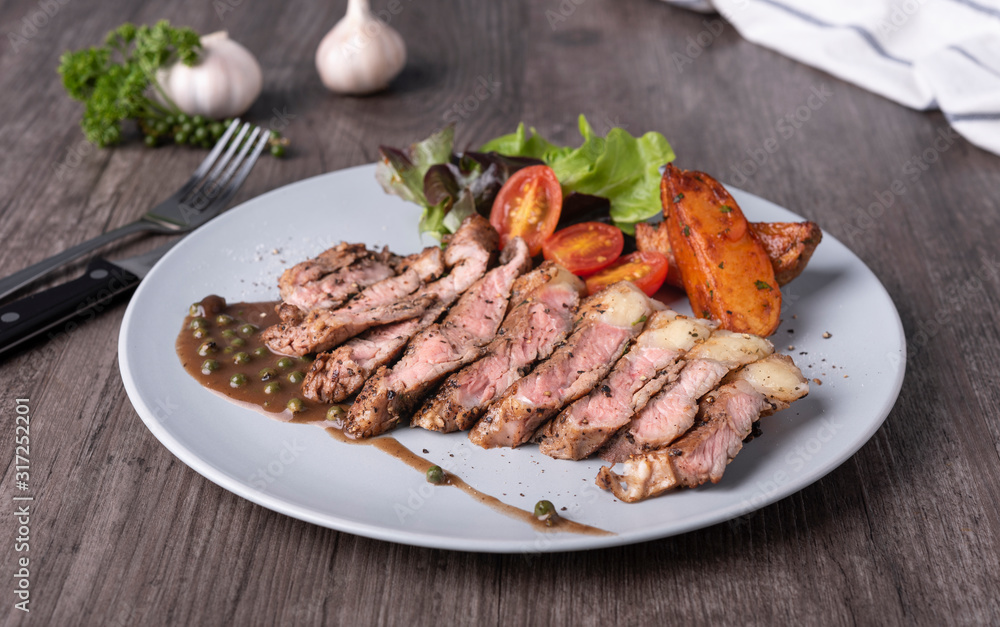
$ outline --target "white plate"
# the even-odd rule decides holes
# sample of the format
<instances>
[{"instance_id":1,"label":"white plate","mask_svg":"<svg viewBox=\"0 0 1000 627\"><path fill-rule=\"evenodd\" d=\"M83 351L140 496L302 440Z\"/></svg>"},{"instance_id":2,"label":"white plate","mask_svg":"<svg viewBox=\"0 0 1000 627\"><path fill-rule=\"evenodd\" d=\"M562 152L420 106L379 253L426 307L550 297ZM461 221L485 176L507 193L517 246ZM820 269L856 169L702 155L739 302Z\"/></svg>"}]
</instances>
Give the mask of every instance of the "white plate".
<instances>
[{"instance_id":1,"label":"white plate","mask_svg":"<svg viewBox=\"0 0 1000 627\"><path fill-rule=\"evenodd\" d=\"M878 429L897 398L904 374L905 342L899 317L886 291L867 267L842 244L826 234L804 274L784 289L784 322L773 338L778 349L791 354L809 378L821 378L808 397L762 422L763 436L746 446L717 485L682 491L636 504L623 504L593 484L601 461L568 462L550 459L533 446L485 451L469 442L463 433L444 435L417 429L398 429L394 434L404 445L510 505L530 510L539 499L550 499L568 518L613 532L609 537L545 532L496 512L455 488L430 486L419 472L372 447L339 443L318 427L280 423L233 404L203 388L182 369L173 346L188 305L214 292L232 301L277 299L276 281L282 269L343 240L390 246L396 253L411 253L423 245L417 233L418 208L384 193L374 179L374 166L363 166L312 178L265 194L231 210L193 233L167 254L146 277L132 299L121 328L119 350L122 378L131 401L152 434L183 462L213 482L264 507L323 526L378 539L429 547L490 552L564 551L625 544L664 537L740 517L799 490L827 474L856 452ZM740 190L732 190L744 213L755 221L796 221L801 217ZM683 298L674 307L688 308Z\"/></svg>"}]
</instances>

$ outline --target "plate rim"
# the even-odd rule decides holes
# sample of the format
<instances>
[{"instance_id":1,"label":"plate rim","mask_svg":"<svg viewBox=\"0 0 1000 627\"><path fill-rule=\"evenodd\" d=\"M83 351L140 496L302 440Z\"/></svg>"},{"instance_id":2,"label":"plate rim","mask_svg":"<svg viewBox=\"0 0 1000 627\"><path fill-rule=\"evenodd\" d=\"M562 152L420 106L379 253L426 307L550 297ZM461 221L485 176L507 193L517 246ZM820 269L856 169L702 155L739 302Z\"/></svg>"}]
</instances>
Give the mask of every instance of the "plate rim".
<instances>
[{"instance_id":1,"label":"plate rim","mask_svg":"<svg viewBox=\"0 0 1000 627\"><path fill-rule=\"evenodd\" d=\"M560 552L597 549L632 544L679 535L718 524L761 509L801 491L828 475L855 455L880 429L898 400L906 372L907 341L898 308L879 278L854 252L835 237L824 231L823 235L843 246L867 272L890 307L899 343L900 363L889 394L866 430L857 433L835 458L811 471L812 478L805 483L791 482L760 498L749 508L737 501L675 525L668 530L656 527L606 536L584 536L572 534L558 534L559 541L551 543L551 548L532 547L530 541L510 539L489 540L450 537L387 527L322 513L255 488L203 459L178 440L158 419L156 413L146 402L133 376L127 341L137 305L150 283L144 280L131 298L123 318L118 336L119 369L128 398L146 427L157 440L184 464L219 487L270 510L323 527L384 541L414 546L470 552L495 553ZM375 164L370 163L319 174L273 189L229 209L224 214L236 213L251 203L265 202L269 197L286 193L289 189L315 183L319 179L356 174L374 169ZM778 208L804 219L781 205L731 185L725 185L729 191ZM184 253L183 241L179 241L148 273L154 276L173 256ZM215 220L199 228L203 229Z\"/></svg>"}]
</instances>

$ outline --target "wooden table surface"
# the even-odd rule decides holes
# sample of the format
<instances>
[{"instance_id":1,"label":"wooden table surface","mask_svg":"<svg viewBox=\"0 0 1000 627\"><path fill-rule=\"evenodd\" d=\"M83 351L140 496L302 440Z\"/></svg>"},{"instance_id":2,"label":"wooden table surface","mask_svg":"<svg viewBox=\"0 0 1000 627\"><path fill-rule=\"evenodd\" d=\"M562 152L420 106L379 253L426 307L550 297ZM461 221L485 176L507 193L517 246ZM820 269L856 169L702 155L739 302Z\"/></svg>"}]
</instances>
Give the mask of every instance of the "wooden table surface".
<instances>
[{"instance_id":1,"label":"wooden table surface","mask_svg":"<svg viewBox=\"0 0 1000 627\"><path fill-rule=\"evenodd\" d=\"M682 167L701 169L806 216L849 246L881 280L899 308L909 345L907 374L899 400L882 428L853 458L813 485L744 519L637 546L531 558L431 550L366 539L308 524L257 506L214 485L175 459L145 428L125 394L118 369L116 340L125 305L117 306L67 336L5 356L0 366L3 457L0 572L5 623L62 625L493 624L799 623L1000 624L1000 395L998 383L1000 160L953 134L941 114L915 112L745 41L726 23L647 0L401 2L392 22L409 43L409 66L387 93L362 99L336 97L322 90L312 63L317 43L344 11L344 2L163 2L14 0L0 4L4 48L0 61L0 260L3 275L133 219L185 179L205 152L173 147L151 150L133 140L116 149L96 150L85 144L77 124L82 107L66 98L55 71L61 51L92 45L123 20L148 23L164 17L206 33L223 28L257 54L266 85L249 118L282 129L294 144L286 160L262 159L236 202L314 175L375 160L378 144L404 145L455 118L459 146L507 132L524 119L558 142L576 143L575 116L583 111L600 130L619 125L636 134L655 129L669 137ZM31 613L14 610L14 399L28 397L31 410ZM105 251L111 258L152 248L159 240L147 236Z\"/></svg>"}]
</instances>

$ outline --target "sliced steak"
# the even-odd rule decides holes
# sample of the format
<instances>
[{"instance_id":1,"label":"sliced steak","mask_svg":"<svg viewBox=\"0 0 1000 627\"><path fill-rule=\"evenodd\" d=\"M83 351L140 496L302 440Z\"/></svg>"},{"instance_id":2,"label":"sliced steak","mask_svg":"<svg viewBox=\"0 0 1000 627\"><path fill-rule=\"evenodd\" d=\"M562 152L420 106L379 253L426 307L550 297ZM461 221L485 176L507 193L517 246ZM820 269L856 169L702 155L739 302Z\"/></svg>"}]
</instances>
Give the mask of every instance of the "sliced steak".
<instances>
[{"instance_id":1,"label":"sliced steak","mask_svg":"<svg viewBox=\"0 0 1000 627\"><path fill-rule=\"evenodd\" d=\"M366 288L345 307L334 310L321 308L312 310L296 323L283 322L264 330L262 337L269 347L276 352L301 356L309 353L328 350L371 327L420 316L437 298L432 294L421 294L406 298L423 285L424 281L439 275L443 268L441 251L436 247L429 247L411 259L400 274L380 281Z\"/></svg>"},{"instance_id":2,"label":"sliced steak","mask_svg":"<svg viewBox=\"0 0 1000 627\"><path fill-rule=\"evenodd\" d=\"M597 484L625 502L635 502L677 487L696 487L708 481L716 484L721 478L727 465L742 448L744 440L750 435L753 422L760 417L782 409L808 393L808 383L788 356L772 355L747 366L728 376L724 384L701 400L695 426L669 447L632 456L625 463L621 475L604 466L598 474Z\"/></svg>"},{"instance_id":3,"label":"sliced steak","mask_svg":"<svg viewBox=\"0 0 1000 627\"><path fill-rule=\"evenodd\" d=\"M345 242L325 251L315 258L298 264L285 270L279 279L279 287L282 300L304 312L317 308L338 308L349 298L367 286L395 275L399 259L385 248L380 252L370 251L362 244L349 244Z\"/></svg>"},{"instance_id":4,"label":"sliced steak","mask_svg":"<svg viewBox=\"0 0 1000 627\"><path fill-rule=\"evenodd\" d=\"M511 298L512 307L495 338L487 348L485 356L449 377L434 396L422 405L411 421L412 425L443 432L469 429L475 424L487 406L514 382L528 372L536 361L547 358L555 348L570 332L584 286L582 281L560 266L547 262L535 270L519 278Z\"/></svg>"},{"instance_id":5,"label":"sliced steak","mask_svg":"<svg viewBox=\"0 0 1000 627\"><path fill-rule=\"evenodd\" d=\"M609 375L588 394L574 402L543 428L539 436L541 452L554 458L578 460L593 454L618 430L629 423L635 412L645 406L649 399L666 385L676 379L680 357L699 341L703 341L712 333L712 325L704 320L692 318L668 310L655 313L629 350L615 365Z\"/></svg>"},{"instance_id":6,"label":"sliced steak","mask_svg":"<svg viewBox=\"0 0 1000 627\"><path fill-rule=\"evenodd\" d=\"M395 361L413 336L432 324L474 283L482 277L496 252L498 244L496 232L486 220L478 217L466 219L452 238L443 256L451 269L448 275L418 290L416 296L434 294L438 300L419 317L374 328L350 340L332 352L318 355L303 383L303 392L306 397L316 401L339 403L356 394L372 374L380 367Z\"/></svg>"},{"instance_id":7,"label":"sliced steak","mask_svg":"<svg viewBox=\"0 0 1000 627\"><path fill-rule=\"evenodd\" d=\"M574 329L567 341L528 375L510 385L497 401L492 404L470 433L470 439L484 448L505 446L515 447L529 440L537 428L558 412L561 408L586 394L605 376L633 338L641 332L644 322L653 311L652 302L631 283L623 281L587 298L581 306Z\"/></svg>"},{"instance_id":8,"label":"sliced steak","mask_svg":"<svg viewBox=\"0 0 1000 627\"><path fill-rule=\"evenodd\" d=\"M531 259L528 248L521 238L516 237L505 246L501 266L490 271L463 294L441 323L432 325L418 334L410 343L400 361L390 369L383 366L362 388L345 420L345 431L353 437L371 437L382 433L398 424L432 387L448 374L481 356L483 347L493 339L504 317L513 285L518 276L530 269Z\"/></svg>"},{"instance_id":9,"label":"sliced steak","mask_svg":"<svg viewBox=\"0 0 1000 627\"><path fill-rule=\"evenodd\" d=\"M694 421L698 406L698 399L716 387L728 372L738 367L765 357L773 352L773 347L768 340L754 335L717 330L704 342L697 345L684 355L684 365L677 380L651 399L633 418L630 425L617 434L601 453L603 459L615 463L625 460L629 455L666 446L689 429Z\"/></svg>"}]
</instances>

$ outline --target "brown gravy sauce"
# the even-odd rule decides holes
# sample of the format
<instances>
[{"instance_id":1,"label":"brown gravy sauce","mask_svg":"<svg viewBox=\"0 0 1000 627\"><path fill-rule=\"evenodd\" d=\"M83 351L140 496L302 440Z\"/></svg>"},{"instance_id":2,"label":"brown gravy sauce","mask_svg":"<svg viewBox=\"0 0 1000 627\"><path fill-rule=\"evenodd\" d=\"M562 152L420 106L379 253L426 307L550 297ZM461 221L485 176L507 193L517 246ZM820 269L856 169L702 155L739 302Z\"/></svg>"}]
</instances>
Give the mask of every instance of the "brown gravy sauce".
<instances>
[{"instance_id":1,"label":"brown gravy sauce","mask_svg":"<svg viewBox=\"0 0 1000 627\"><path fill-rule=\"evenodd\" d=\"M176 342L176 351L185 370L203 386L237 404L280 421L321 426L334 438L344 443L372 446L423 473L436 464L416 454L392 437L384 436L363 440L352 439L343 433L337 419L327 413L345 412L350 405L332 405L310 401L300 395L301 376L309 371L312 359L282 356L271 352L262 341L260 331L280 321L274 309L277 302L241 302L229 304L214 294L191 306ZM526 523L543 532L565 532L589 535L615 535L607 531L560 517L551 525L539 520L530 512L507 504L474 488L453 473L446 473L446 485L457 488L498 512Z\"/></svg>"}]
</instances>

